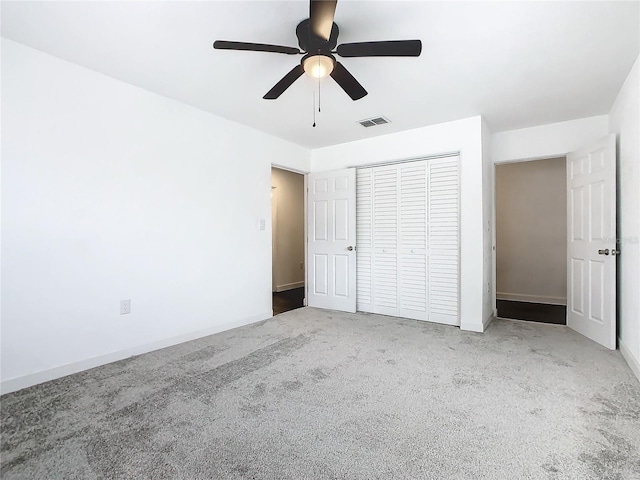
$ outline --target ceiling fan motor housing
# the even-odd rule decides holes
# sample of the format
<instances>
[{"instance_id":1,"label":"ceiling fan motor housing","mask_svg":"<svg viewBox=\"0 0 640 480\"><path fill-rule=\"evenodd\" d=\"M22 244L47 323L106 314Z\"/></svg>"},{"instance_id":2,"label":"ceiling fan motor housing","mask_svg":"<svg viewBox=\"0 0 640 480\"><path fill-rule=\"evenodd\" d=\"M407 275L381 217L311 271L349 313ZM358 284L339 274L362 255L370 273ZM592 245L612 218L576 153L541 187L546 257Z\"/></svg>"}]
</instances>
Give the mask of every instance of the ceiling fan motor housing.
<instances>
[{"instance_id":1,"label":"ceiling fan motor housing","mask_svg":"<svg viewBox=\"0 0 640 480\"><path fill-rule=\"evenodd\" d=\"M326 55L330 55L331 51L336 47L339 29L335 22L333 24L330 36L328 41L312 33L310 26L310 20L306 19L299 23L296 29L296 34L300 48L304 51L312 55L321 54Z\"/></svg>"}]
</instances>

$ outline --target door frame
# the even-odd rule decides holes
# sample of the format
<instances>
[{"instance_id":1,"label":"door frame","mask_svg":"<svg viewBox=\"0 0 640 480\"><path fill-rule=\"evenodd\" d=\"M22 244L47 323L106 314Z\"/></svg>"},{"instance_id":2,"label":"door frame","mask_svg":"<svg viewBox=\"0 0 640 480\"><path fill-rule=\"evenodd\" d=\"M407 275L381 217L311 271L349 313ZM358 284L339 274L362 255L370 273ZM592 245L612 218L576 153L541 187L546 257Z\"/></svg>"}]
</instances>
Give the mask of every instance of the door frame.
<instances>
[{"instance_id":1,"label":"door frame","mask_svg":"<svg viewBox=\"0 0 640 480\"><path fill-rule=\"evenodd\" d=\"M520 158L506 160L492 161L492 222L493 226L492 231L492 290L493 314L497 319L497 266L496 243L496 196L495 173L496 166L506 164L517 163L563 157L567 157L572 151L553 154L548 154L540 156ZM616 197L619 195L618 178L619 173L616 169L615 189ZM619 282L616 281L615 290L616 300L619 296ZM618 325L618 312L616 308L615 323L616 321L616 332ZM619 225L616 223L616 238L618 235ZM568 183L566 187L568 196ZM567 251L567 261L568 259L568 249ZM591 143L596 140L590 140Z\"/></svg>"},{"instance_id":2,"label":"door frame","mask_svg":"<svg viewBox=\"0 0 640 480\"><path fill-rule=\"evenodd\" d=\"M307 177L310 172L293 168L276 163L271 163L269 171L269 180L270 192L273 192L272 184L271 169L275 168L302 175L303 177L303 196L304 200L303 209L303 220L304 224L303 228L304 242L304 288L305 296L303 302L303 306L307 306L307 290L308 286L307 271L308 271L306 259L307 259L307 241L308 237L307 232L307 194L308 190L307 183ZM272 198L270 194L269 201L270 199L269 210L271 215L269 220L271 227L272 237L273 239L273 231L274 227L273 223ZM272 245L271 254L271 284L273 284L273 276L274 272L273 265L273 247ZM272 316L273 316L273 291L270 296Z\"/></svg>"},{"instance_id":3,"label":"door frame","mask_svg":"<svg viewBox=\"0 0 640 480\"><path fill-rule=\"evenodd\" d=\"M554 159L561 158L565 158L565 164L568 153L563 154L549 155L520 159L497 161L492 162L492 226L492 277L491 281L492 285L493 317L498 318L497 311L497 252L496 247L497 239L496 235L497 230L496 211L496 167L502 165ZM565 177L565 189L568 195L568 190ZM567 215L565 205L565 215ZM566 317L565 324L566 326Z\"/></svg>"}]
</instances>

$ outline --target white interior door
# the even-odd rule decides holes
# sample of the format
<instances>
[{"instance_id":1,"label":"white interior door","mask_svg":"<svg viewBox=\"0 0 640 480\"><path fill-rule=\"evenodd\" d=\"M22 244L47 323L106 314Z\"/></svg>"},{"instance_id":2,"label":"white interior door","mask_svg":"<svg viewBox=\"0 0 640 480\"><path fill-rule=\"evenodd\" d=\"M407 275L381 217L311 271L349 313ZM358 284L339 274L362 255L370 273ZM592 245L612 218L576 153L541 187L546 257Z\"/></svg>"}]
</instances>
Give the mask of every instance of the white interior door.
<instances>
[{"instance_id":1,"label":"white interior door","mask_svg":"<svg viewBox=\"0 0 640 480\"><path fill-rule=\"evenodd\" d=\"M610 349L616 349L616 222L616 166L615 135L611 135L590 146L567 155L568 211L567 326Z\"/></svg>"},{"instance_id":2,"label":"white interior door","mask_svg":"<svg viewBox=\"0 0 640 480\"><path fill-rule=\"evenodd\" d=\"M356 312L356 223L356 204L355 169L344 169L326 172L308 174L307 227L307 262L308 306L351 312Z\"/></svg>"}]
</instances>

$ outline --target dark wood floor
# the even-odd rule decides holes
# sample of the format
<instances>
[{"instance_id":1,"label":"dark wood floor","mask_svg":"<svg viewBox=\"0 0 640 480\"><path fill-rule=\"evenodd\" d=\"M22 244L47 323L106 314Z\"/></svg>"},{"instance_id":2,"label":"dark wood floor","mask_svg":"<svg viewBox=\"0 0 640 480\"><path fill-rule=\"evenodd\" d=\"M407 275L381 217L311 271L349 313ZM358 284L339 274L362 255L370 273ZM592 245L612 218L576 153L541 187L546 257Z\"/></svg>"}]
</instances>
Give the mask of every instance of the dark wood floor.
<instances>
[{"instance_id":1,"label":"dark wood floor","mask_svg":"<svg viewBox=\"0 0 640 480\"><path fill-rule=\"evenodd\" d=\"M555 305L515 301L497 300L497 309L498 317L502 318L524 320L545 323L557 324L562 325L566 325L566 305Z\"/></svg>"},{"instance_id":2,"label":"dark wood floor","mask_svg":"<svg viewBox=\"0 0 640 480\"><path fill-rule=\"evenodd\" d=\"M503 300L497 300L498 317L505 318L564 325L566 324L566 306ZM303 307L304 293L304 287L302 287L281 292L273 292L273 314L275 315L299 308Z\"/></svg>"},{"instance_id":3,"label":"dark wood floor","mask_svg":"<svg viewBox=\"0 0 640 480\"><path fill-rule=\"evenodd\" d=\"M304 294L304 287L301 287L281 292L273 292L273 315L277 315L281 313L299 308L303 306Z\"/></svg>"}]
</instances>

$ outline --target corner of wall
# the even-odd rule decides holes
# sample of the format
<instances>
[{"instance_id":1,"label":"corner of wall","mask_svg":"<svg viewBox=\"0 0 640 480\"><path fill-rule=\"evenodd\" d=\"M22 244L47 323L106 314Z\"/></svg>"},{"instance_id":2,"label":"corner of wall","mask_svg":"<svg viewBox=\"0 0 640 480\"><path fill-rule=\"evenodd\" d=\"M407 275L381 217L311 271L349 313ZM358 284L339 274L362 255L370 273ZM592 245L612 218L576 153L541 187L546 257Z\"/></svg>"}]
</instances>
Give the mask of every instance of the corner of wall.
<instances>
[{"instance_id":1,"label":"corner of wall","mask_svg":"<svg viewBox=\"0 0 640 480\"><path fill-rule=\"evenodd\" d=\"M618 337L620 351L634 373L640 379L640 302L637 295L640 283L640 199L638 184L640 184L640 174L638 167L640 160L640 55L635 61L612 106L608 118L608 131L616 135L617 167L617 237L622 254L618 259L617 281L618 287Z\"/></svg>"},{"instance_id":2,"label":"corner of wall","mask_svg":"<svg viewBox=\"0 0 640 480\"><path fill-rule=\"evenodd\" d=\"M491 151L492 134L489 125L483 117L481 121L483 178L483 263L483 282L482 286L483 294L483 319L492 318L495 308L495 262L493 245L495 244L494 213L495 208L494 205L495 200L494 189L494 169Z\"/></svg>"}]
</instances>

